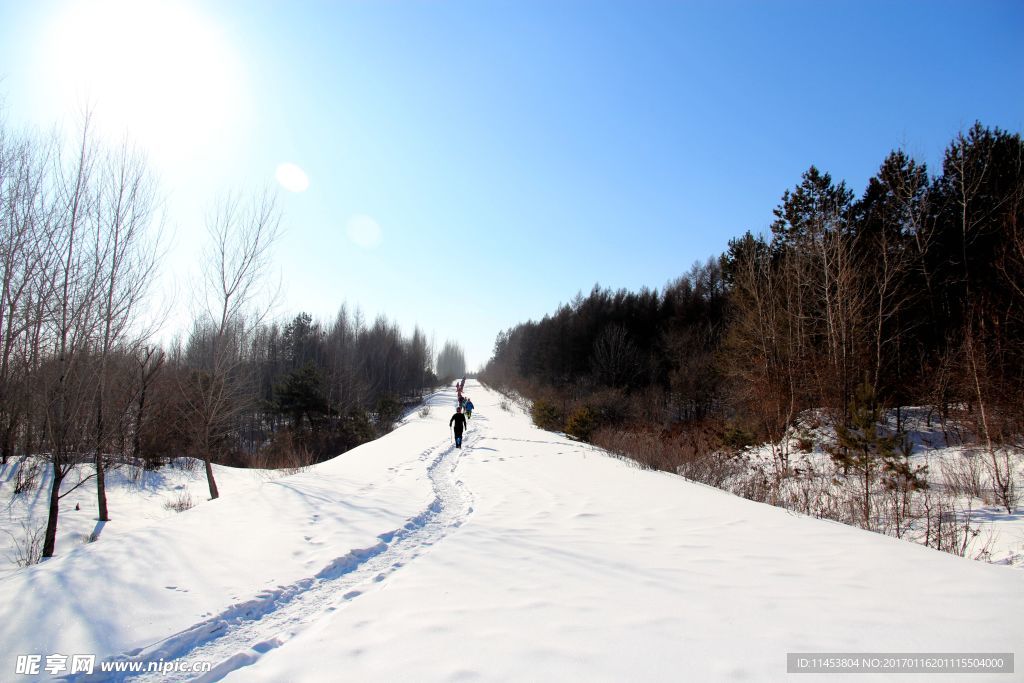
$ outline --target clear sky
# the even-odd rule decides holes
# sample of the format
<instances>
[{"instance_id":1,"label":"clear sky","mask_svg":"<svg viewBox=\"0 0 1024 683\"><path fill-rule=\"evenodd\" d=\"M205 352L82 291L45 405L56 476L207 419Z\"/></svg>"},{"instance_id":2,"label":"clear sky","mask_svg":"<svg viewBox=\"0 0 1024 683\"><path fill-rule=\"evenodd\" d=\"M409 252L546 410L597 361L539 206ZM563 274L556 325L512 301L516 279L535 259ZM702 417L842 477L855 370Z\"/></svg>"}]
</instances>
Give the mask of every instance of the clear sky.
<instances>
[{"instance_id":1,"label":"clear sky","mask_svg":"<svg viewBox=\"0 0 1024 683\"><path fill-rule=\"evenodd\" d=\"M295 164L281 189L286 231L276 250L277 273L283 282L282 318L304 310L328 320L343 301L444 339L460 340L472 367L487 361L497 331L546 313L592 286L659 288L748 229L765 230L780 196L813 163L859 192L889 151L900 146L935 170L948 140L975 120L1016 131L1024 129L1024 2L862 1L697 2L529 0L483 1L34 0L0 0L0 88L9 122L73 125L75 109L88 97L109 132L124 127L148 151L166 192L172 244L160 288L181 293L201 243L204 208L225 192L275 184L281 164Z\"/></svg>"}]
</instances>

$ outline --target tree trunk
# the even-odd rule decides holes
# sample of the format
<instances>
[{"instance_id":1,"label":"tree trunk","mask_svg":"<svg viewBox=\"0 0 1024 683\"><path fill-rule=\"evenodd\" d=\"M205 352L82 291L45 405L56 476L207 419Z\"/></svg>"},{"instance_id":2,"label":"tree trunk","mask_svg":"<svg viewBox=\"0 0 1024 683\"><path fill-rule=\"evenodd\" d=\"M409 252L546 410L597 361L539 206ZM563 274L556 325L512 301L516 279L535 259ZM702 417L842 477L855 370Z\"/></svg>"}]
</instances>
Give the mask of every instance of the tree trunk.
<instances>
[{"instance_id":1,"label":"tree trunk","mask_svg":"<svg viewBox=\"0 0 1024 683\"><path fill-rule=\"evenodd\" d=\"M57 462L53 463L53 481L51 487L49 507L47 524L42 555L43 558L52 557L55 551L55 546L59 509L60 489L63 477L61 473L61 468Z\"/></svg>"},{"instance_id":2,"label":"tree trunk","mask_svg":"<svg viewBox=\"0 0 1024 683\"><path fill-rule=\"evenodd\" d=\"M13 418L12 421L4 431L2 442L0 445L0 464L4 465L8 464L9 460L14 454L14 435L15 431Z\"/></svg>"},{"instance_id":3,"label":"tree trunk","mask_svg":"<svg viewBox=\"0 0 1024 683\"><path fill-rule=\"evenodd\" d=\"M870 514L870 470L869 465L865 465L864 486L864 528L871 531Z\"/></svg>"},{"instance_id":4,"label":"tree trunk","mask_svg":"<svg viewBox=\"0 0 1024 683\"><path fill-rule=\"evenodd\" d=\"M206 472L208 479L209 488L211 499L217 499L219 495L213 472L211 459L208 452L204 454L204 460Z\"/></svg>"},{"instance_id":5,"label":"tree trunk","mask_svg":"<svg viewBox=\"0 0 1024 683\"><path fill-rule=\"evenodd\" d=\"M97 449L95 464L96 468L97 482L98 516L99 521L104 522L109 521L107 502L105 487L105 468L103 454Z\"/></svg>"},{"instance_id":6,"label":"tree trunk","mask_svg":"<svg viewBox=\"0 0 1024 683\"><path fill-rule=\"evenodd\" d=\"M100 394L97 406L97 421L96 425L97 433L95 456L95 463L97 482L98 520L102 522L109 521L105 484L105 467L102 449L104 424L103 407L103 398L104 382L101 378L99 390Z\"/></svg>"},{"instance_id":7,"label":"tree trunk","mask_svg":"<svg viewBox=\"0 0 1024 683\"><path fill-rule=\"evenodd\" d=\"M147 387L144 382L140 394L135 419L135 426L133 436L132 454L133 464L137 467L141 454L141 430L144 417L145 404L146 400L146 391Z\"/></svg>"}]
</instances>

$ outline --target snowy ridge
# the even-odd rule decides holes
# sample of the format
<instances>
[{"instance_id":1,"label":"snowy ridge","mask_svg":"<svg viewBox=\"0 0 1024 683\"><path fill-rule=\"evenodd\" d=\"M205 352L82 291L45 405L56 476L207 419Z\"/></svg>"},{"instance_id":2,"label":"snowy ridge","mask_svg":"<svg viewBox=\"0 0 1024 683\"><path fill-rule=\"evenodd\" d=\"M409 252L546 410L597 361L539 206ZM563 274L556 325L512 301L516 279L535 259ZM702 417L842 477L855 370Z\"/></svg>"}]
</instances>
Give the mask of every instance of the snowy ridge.
<instances>
[{"instance_id":1,"label":"snowy ridge","mask_svg":"<svg viewBox=\"0 0 1024 683\"><path fill-rule=\"evenodd\" d=\"M469 492L454 475L461 453L447 440L424 451L418 458L422 461L433 459L427 469L436 497L427 508L400 527L378 534L379 542L369 548L353 549L332 561L315 575L272 590L264 590L253 598L230 606L222 612L147 647L134 649L108 661L117 662L167 662L184 657L213 663L212 671L197 678L185 673L155 673L143 674L115 673L69 676L62 679L69 682L86 681L200 681L207 683L220 680L230 672L256 662L261 656L285 643L322 615L334 611L407 564L463 523L472 511ZM470 432L464 445L467 450L480 438L478 432ZM266 638L267 631L280 631L277 636Z\"/></svg>"}]
</instances>

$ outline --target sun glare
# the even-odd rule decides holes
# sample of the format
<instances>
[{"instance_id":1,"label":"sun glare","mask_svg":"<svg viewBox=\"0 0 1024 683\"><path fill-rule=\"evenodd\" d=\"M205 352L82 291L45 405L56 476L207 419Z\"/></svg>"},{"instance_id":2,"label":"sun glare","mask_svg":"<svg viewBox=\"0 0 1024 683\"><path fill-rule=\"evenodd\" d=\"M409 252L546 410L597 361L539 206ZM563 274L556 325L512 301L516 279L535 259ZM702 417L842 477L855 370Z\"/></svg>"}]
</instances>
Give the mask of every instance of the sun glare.
<instances>
[{"instance_id":1,"label":"sun glare","mask_svg":"<svg viewBox=\"0 0 1024 683\"><path fill-rule=\"evenodd\" d=\"M303 169L297 165L289 162L278 166L275 176L280 185L290 192L297 193L303 192L309 188L309 178Z\"/></svg>"},{"instance_id":2,"label":"sun glare","mask_svg":"<svg viewBox=\"0 0 1024 683\"><path fill-rule=\"evenodd\" d=\"M239 62L215 24L181 2L161 0L94 0L74 2L55 19L46 52L54 92L64 110L92 106L101 131L118 134L126 132L159 159L192 158L233 122L240 108L242 71Z\"/></svg>"}]
</instances>

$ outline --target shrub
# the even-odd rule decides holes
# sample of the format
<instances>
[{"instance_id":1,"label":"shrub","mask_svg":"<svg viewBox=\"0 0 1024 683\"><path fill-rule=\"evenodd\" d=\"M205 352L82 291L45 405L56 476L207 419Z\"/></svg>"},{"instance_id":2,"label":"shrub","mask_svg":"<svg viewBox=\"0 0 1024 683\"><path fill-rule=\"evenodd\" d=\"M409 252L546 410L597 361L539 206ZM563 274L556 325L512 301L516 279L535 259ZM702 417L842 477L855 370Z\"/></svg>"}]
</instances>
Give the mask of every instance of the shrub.
<instances>
[{"instance_id":1,"label":"shrub","mask_svg":"<svg viewBox=\"0 0 1024 683\"><path fill-rule=\"evenodd\" d=\"M5 532L11 537L13 544L10 554L10 559L20 567L26 567L41 562L45 535L45 526L34 528L26 521L21 521L22 535L20 539L9 531Z\"/></svg>"},{"instance_id":2,"label":"shrub","mask_svg":"<svg viewBox=\"0 0 1024 683\"><path fill-rule=\"evenodd\" d=\"M589 441L593 432L597 425L593 411L587 406L581 406L574 411L567 420L565 427L565 432L583 441Z\"/></svg>"},{"instance_id":3,"label":"shrub","mask_svg":"<svg viewBox=\"0 0 1024 683\"><path fill-rule=\"evenodd\" d=\"M564 419L561 410L553 403L544 399L539 399L534 401L531 409L531 417L535 425L540 428L551 431L558 431L563 427Z\"/></svg>"},{"instance_id":4,"label":"shrub","mask_svg":"<svg viewBox=\"0 0 1024 683\"><path fill-rule=\"evenodd\" d=\"M964 452L942 461L940 465L944 485L950 493L981 499L983 495L983 465L982 458L974 453Z\"/></svg>"},{"instance_id":5,"label":"shrub","mask_svg":"<svg viewBox=\"0 0 1024 683\"><path fill-rule=\"evenodd\" d=\"M268 446L260 450L250 466L254 465L260 469L281 470L286 474L291 474L305 469L316 462L316 457L301 434L297 436L291 429L283 429L274 433Z\"/></svg>"},{"instance_id":6,"label":"shrub","mask_svg":"<svg viewBox=\"0 0 1024 683\"><path fill-rule=\"evenodd\" d=\"M392 396L384 396L378 400L376 408L377 418L377 424L380 430L381 434L387 433L402 414L402 405L398 399Z\"/></svg>"},{"instance_id":7,"label":"shrub","mask_svg":"<svg viewBox=\"0 0 1024 683\"><path fill-rule=\"evenodd\" d=\"M16 476L13 492L15 496L28 492L36 488L39 479L40 467L38 460L34 458L23 457L19 464Z\"/></svg>"},{"instance_id":8,"label":"shrub","mask_svg":"<svg viewBox=\"0 0 1024 683\"><path fill-rule=\"evenodd\" d=\"M734 424L730 424L726 429L722 437L724 445L735 450L741 450L754 444L755 440L754 434L741 426Z\"/></svg>"},{"instance_id":9,"label":"shrub","mask_svg":"<svg viewBox=\"0 0 1024 683\"><path fill-rule=\"evenodd\" d=\"M586 403L597 426L616 426L626 421L632 409L636 407L633 401L620 390L607 389L591 393L587 396ZM640 413L645 416L654 414L653 410L640 408Z\"/></svg>"},{"instance_id":10,"label":"shrub","mask_svg":"<svg viewBox=\"0 0 1024 683\"><path fill-rule=\"evenodd\" d=\"M194 507L194 503L188 491L183 491L174 499L169 500L164 502L164 508L168 510L174 511L179 513Z\"/></svg>"},{"instance_id":11,"label":"shrub","mask_svg":"<svg viewBox=\"0 0 1024 683\"><path fill-rule=\"evenodd\" d=\"M357 408L353 408L342 422L339 431L346 445L336 452L343 452L374 439L376 435L368 413Z\"/></svg>"},{"instance_id":12,"label":"shrub","mask_svg":"<svg viewBox=\"0 0 1024 683\"><path fill-rule=\"evenodd\" d=\"M188 457L179 457L171 460L170 464L172 468L178 469L184 472L193 473L198 472L203 461L196 458Z\"/></svg>"},{"instance_id":13,"label":"shrub","mask_svg":"<svg viewBox=\"0 0 1024 683\"><path fill-rule=\"evenodd\" d=\"M721 427L712 420L704 420L675 426L673 430L661 430L640 426L611 428L603 426L594 430L592 442L600 447L636 461L641 467L676 473L696 481L722 488L728 480L741 474L745 468L744 462L721 448Z\"/></svg>"},{"instance_id":14,"label":"shrub","mask_svg":"<svg viewBox=\"0 0 1024 683\"><path fill-rule=\"evenodd\" d=\"M601 427L593 432L592 441L595 445L621 458L632 462L642 469L654 469L659 468L662 445L660 441L652 437L650 433L637 430L628 430L623 428Z\"/></svg>"}]
</instances>

